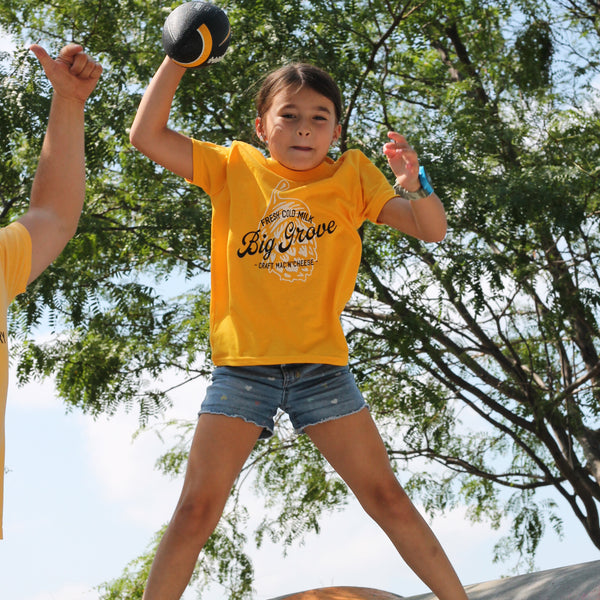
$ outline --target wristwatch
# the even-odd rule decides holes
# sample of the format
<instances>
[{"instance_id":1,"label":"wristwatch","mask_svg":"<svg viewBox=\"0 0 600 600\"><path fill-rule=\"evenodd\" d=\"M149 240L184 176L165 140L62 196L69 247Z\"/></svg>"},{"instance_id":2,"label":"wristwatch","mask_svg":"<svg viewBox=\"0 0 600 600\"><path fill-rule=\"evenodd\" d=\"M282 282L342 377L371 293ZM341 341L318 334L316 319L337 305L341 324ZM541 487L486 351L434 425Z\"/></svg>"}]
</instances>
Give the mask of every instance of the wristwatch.
<instances>
[{"instance_id":1,"label":"wristwatch","mask_svg":"<svg viewBox=\"0 0 600 600\"><path fill-rule=\"evenodd\" d=\"M397 195L408 200L417 200L431 195L434 191L429 178L423 166L420 166L418 175L421 188L415 191L411 192L396 183L394 186L394 190Z\"/></svg>"}]
</instances>

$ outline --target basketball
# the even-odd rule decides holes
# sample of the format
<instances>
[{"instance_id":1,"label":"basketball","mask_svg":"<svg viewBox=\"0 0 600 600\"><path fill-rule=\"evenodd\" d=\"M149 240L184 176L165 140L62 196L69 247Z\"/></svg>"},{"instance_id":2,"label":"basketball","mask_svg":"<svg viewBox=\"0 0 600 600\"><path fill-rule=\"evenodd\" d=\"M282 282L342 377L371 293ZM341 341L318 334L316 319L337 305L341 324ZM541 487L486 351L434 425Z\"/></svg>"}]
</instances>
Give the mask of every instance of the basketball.
<instances>
[{"instance_id":1,"label":"basketball","mask_svg":"<svg viewBox=\"0 0 600 600\"><path fill-rule=\"evenodd\" d=\"M183 4L174 9L168 16L163 27L162 42L165 52L175 63L187 68L194 68L207 66L220 61L223 57L228 47L231 33L229 20L225 12L220 8L211 3L200 1L192 1Z\"/></svg>"}]
</instances>

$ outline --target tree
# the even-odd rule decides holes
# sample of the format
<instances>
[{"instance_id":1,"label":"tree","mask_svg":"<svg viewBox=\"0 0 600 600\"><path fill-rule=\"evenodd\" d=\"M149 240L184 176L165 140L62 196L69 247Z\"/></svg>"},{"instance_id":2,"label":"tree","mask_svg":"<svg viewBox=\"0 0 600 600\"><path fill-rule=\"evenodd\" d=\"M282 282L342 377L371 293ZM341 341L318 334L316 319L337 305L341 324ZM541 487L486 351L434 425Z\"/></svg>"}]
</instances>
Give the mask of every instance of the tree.
<instances>
[{"instance_id":1,"label":"tree","mask_svg":"<svg viewBox=\"0 0 600 600\"><path fill-rule=\"evenodd\" d=\"M379 150L387 128L402 131L419 151L447 208L451 229L444 243L431 247L381 227L364 226L362 267L355 293L344 314L354 371L383 432L395 465L411 474L404 485L434 514L465 503L473 520L510 521L513 535L498 542L495 558L531 560L548 525L562 531L554 497L566 500L595 545L600 548L599 310L600 292L598 217L599 193L598 9L594 2L557 0L476 2L320 0L309 3L241 0L226 5L234 35L227 58L216 66L187 74L176 97L173 125L197 137L225 144L234 138L254 142L252 100L261 76L284 61L311 60L328 69L340 84L347 104L338 152L357 146L384 168ZM88 198L79 233L60 258L13 308L11 329L19 339L18 370L21 380L53 374L67 406L96 414L111 413L122 403L139 411L142 424L148 424L170 402L160 376L176 371L182 385L210 372L207 273L210 267L210 202L198 191L152 164L129 146L127 130L145 86L162 58L159 33L170 8L153 1L128 0L44 5L26 0L5 0L0 8L0 25L20 37L32 32L57 45L74 38L101 59L107 73L88 110ZM303 436L295 437L283 419L276 437L257 446L247 466L261 491L278 508L275 520L267 517L254 534L259 543L266 535L286 546L318 527L322 515L343 505L347 490ZM23 210L48 103L32 60L18 52L12 63L3 62L0 114L3 218L7 221ZM214 565L233 598L251 590L252 567L242 549L244 512L236 502L235 488L226 516L199 564L198 578ZM107 598L139 598L144 559L106 590ZM190 428L183 428L181 445L160 459L160 468L176 475L184 462ZM47 344L35 344L28 332L44 318L61 334ZM177 272L190 280L187 292L171 298L164 283ZM539 495L550 489L550 501Z\"/></svg>"}]
</instances>

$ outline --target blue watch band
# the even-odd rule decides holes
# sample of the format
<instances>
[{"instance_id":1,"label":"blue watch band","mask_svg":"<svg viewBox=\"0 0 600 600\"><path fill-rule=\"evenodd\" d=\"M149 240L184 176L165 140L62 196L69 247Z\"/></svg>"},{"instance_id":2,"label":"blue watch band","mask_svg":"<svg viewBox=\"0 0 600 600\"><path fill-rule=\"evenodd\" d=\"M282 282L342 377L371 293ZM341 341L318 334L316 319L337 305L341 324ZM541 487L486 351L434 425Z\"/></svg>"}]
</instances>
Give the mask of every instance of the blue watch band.
<instances>
[{"instance_id":1,"label":"blue watch band","mask_svg":"<svg viewBox=\"0 0 600 600\"><path fill-rule=\"evenodd\" d=\"M428 176L423 166L420 166L419 171L419 181L422 187L428 195L434 194L434 191Z\"/></svg>"}]
</instances>

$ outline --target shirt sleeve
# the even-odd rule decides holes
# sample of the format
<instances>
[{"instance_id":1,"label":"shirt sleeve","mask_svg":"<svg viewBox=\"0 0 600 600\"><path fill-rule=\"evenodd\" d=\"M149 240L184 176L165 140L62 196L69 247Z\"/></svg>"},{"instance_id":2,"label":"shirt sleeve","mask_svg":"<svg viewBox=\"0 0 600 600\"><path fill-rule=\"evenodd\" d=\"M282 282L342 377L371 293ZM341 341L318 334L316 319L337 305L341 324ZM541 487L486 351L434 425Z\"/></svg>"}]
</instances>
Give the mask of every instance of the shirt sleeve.
<instances>
[{"instance_id":1,"label":"shirt sleeve","mask_svg":"<svg viewBox=\"0 0 600 600\"><path fill-rule=\"evenodd\" d=\"M362 218L376 223L379 215L384 205L392 198L396 195L392 186L383 173L361 152L359 152L359 166L361 182L363 192L364 204Z\"/></svg>"},{"instance_id":2,"label":"shirt sleeve","mask_svg":"<svg viewBox=\"0 0 600 600\"><path fill-rule=\"evenodd\" d=\"M230 148L192 139L193 149L193 175L192 179L187 181L202 188L209 196L212 196L220 191L226 183L227 164L231 152Z\"/></svg>"},{"instance_id":3,"label":"shirt sleeve","mask_svg":"<svg viewBox=\"0 0 600 600\"><path fill-rule=\"evenodd\" d=\"M15 296L25 291L27 282L31 269L31 254L32 250L30 234L24 225L18 222L14 222L0 230L0 266L5 283L8 302L11 302Z\"/></svg>"}]
</instances>

